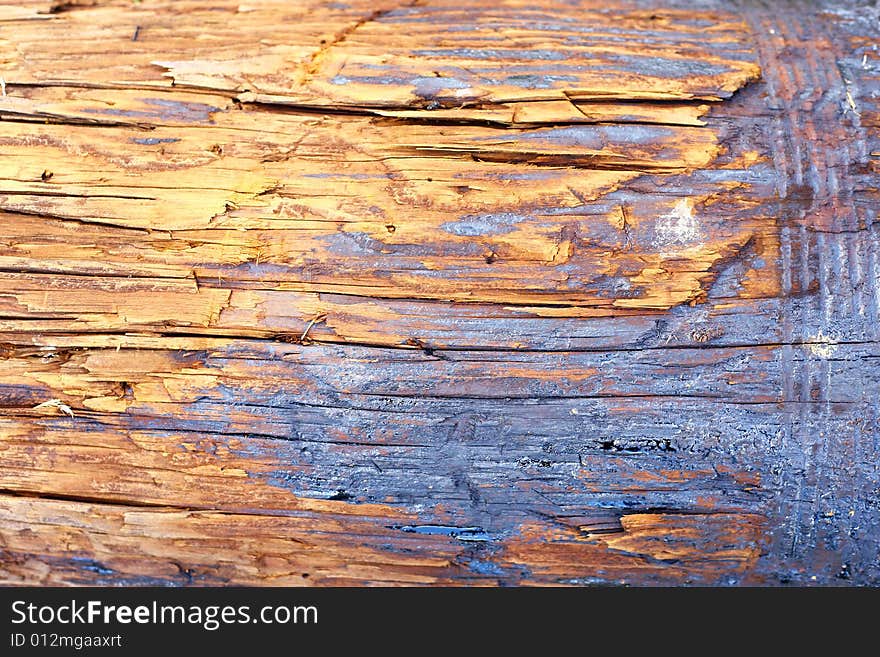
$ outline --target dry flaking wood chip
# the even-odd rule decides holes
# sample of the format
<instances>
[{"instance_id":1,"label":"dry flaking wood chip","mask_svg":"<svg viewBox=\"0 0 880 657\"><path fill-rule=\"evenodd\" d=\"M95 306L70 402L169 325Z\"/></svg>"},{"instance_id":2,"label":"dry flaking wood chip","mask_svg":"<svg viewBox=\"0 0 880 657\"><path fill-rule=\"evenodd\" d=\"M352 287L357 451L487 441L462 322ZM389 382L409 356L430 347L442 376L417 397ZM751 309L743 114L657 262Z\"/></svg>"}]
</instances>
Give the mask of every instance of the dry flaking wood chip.
<instances>
[{"instance_id":1,"label":"dry flaking wood chip","mask_svg":"<svg viewBox=\"0 0 880 657\"><path fill-rule=\"evenodd\" d=\"M50 408L57 409L71 417L75 417L73 410L59 399L55 398L41 403L33 407L33 410L41 410Z\"/></svg>"}]
</instances>

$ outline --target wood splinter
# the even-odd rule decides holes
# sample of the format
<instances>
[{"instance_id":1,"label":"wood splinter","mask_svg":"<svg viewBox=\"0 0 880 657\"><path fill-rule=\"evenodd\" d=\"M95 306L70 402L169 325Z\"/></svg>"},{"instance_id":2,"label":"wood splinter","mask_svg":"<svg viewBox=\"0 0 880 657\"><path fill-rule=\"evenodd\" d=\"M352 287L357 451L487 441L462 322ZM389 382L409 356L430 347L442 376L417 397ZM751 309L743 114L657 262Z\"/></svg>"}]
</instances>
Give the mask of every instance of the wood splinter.
<instances>
[{"instance_id":1,"label":"wood splinter","mask_svg":"<svg viewBox=\"0 0 880 657\"><path fill-rule=\"evenodd\" d=\"M308 335L313 326L317 323L325 320L327 316L326 313L318 313L312 318L304 331L298 340L298 343L304 345L312 344L314 341L308 337Z\"/></svg>"},{"instance_id":2,"label":"wood splinter","mask_svg":"<svg viewBox=\"0 0 880 657\"><path fill-rule=\"evenodd\" d=\"M60 399L54 398L33 406L33 410L40 410L52 408L52 409L56 409L68 415L72 418L76 416L71 407L64 403Z\"/></svg>"}]
</instances>

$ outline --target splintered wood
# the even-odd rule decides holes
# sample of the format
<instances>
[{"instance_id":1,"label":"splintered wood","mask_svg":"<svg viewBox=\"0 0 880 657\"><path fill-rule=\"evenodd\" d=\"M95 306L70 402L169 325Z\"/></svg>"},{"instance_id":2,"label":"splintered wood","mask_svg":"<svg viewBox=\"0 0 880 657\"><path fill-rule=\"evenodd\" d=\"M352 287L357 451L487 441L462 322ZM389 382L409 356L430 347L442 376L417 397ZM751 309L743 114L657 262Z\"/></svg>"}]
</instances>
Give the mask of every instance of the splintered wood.
<instances>
[{"instance_id":1,"label":"splintered wood","mask_svg":"<svg viewBox=\"0 0 880 657\"><path fill-rule=\"evenodd\" d=\"M638 584L880 584L880 250L877 225L880 73L875 14L851 0L832 0L822 6L661 2L381 0L223 1L25 0L0 6L0 582L7 584L353 585Z\"/></svg>"}]
</instances>

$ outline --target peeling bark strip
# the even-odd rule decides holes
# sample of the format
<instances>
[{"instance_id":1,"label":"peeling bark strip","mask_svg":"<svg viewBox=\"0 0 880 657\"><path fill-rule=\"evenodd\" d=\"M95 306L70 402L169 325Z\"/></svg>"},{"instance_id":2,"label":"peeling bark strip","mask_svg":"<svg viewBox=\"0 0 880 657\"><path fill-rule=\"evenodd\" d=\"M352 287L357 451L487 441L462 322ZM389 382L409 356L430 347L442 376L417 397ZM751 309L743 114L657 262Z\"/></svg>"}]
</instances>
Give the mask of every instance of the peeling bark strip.
<instances>
[{"instance_id":1,"label":"peeling bark strip","mask_svg":"<svg viewBox=\"0 0 880 657\"><path fill-rule=\"evenodd\" d=\"M877 229L880 65L876 48L876 13L849 0L797 3L709 3L563 2L400 0L214 2L24 1L0 7L0 515L0 582L10 584L349 585L574 584L880 584L880 236Z\"/></svg>"},{"instance_id":2,"label":"peeling bark strip","mask_svg":"<svg viewBox=\"0 0 880 657\"><path fill-rule=\"evenodd\" d=\"M36 259L51 270L132 275L141 272L197 280L201 289L213 287L348 293L363 296L588 307L597 314L623 308L662 309L702 298L721 266L749 245L761 252L773 246L774 226L744 167L759 156L749 153L719 162L719 136L711 127L606 124L516 128L389 122L355 115L316 119L315 115L238 111L225 99L185 103L144 96L150 92L78 91L73 113L53 124L26 126L16 122L0 125L0 144L6 149L0 202L17 234L0 264L14 271ZM85 111L161 121L170 104L174 113L146 133L134 125L84 124ZM96 242L61 265L54 245L72 230L93 233ZM666 197L643 189L649 183L688 186L687 197ZM62 116L48 98L35 102L32 116ZM693 180L696 171L729 166L722 179ZM758 297L772 293L773 277L755 287ZM216 291L208 290L195 303L211 303ZM31 300L17 295L16 303L31 306ZM22 296L31 286L15 282ZM175 118L185 104L184 123ZM133 109L120 109L124 97Z\"/></svg>"}]
</instances>

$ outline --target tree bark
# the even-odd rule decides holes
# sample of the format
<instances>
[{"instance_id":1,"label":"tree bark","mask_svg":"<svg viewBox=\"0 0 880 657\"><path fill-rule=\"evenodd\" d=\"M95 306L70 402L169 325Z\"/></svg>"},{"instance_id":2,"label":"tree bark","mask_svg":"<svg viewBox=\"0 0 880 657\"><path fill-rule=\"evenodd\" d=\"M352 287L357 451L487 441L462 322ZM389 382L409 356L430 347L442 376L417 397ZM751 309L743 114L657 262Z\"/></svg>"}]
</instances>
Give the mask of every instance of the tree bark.
<instances>
[{"instance_id":1,"label":"tree bark","mask_svg":"<svg viewBox=\"0 0 880 657\"><path fill-rule=\"evenodd\" d=\"M878 11L851 0L802 3L554 0L279 1L22 1L0 7L0 578L3 584L355 585L568 584L880 584L880 247L878 243Z\"/></svg>"}]
</instances>

